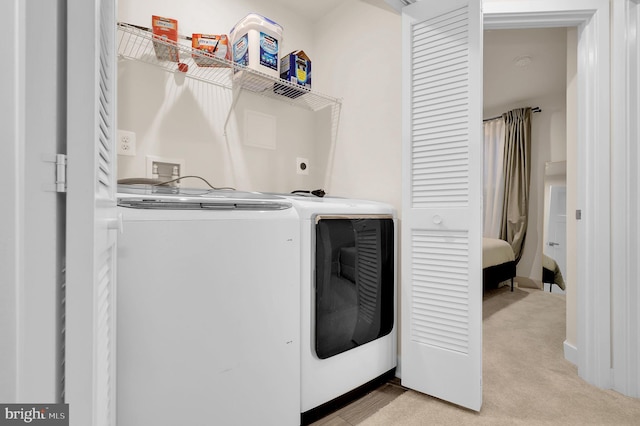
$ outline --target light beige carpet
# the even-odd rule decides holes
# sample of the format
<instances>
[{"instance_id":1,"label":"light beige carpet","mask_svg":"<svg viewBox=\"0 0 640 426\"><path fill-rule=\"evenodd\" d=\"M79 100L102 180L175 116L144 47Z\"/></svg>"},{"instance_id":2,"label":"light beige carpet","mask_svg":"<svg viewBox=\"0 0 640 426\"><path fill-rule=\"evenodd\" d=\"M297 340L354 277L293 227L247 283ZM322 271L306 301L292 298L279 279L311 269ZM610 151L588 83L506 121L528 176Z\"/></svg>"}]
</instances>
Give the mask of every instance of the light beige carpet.
<instances>
[{"instance_id":1,"label":"light beige carpet","mask_svg":"<svg viewBox=\"0 0 640 426\"><path fill-rule=\"evenodd\" d=\"M565 336L565 296L528 288L518 288L512 293L502 288L487 296L483 303L483 405L479 414L413 391L407 391L363 422L364 426L413 425L462 425L466 424L489 425L640 425L640 399L629 398L613 391L602 390L589 385L577 376L577 368L563 358L563 343Z\"/></svg>"}]
</instances>

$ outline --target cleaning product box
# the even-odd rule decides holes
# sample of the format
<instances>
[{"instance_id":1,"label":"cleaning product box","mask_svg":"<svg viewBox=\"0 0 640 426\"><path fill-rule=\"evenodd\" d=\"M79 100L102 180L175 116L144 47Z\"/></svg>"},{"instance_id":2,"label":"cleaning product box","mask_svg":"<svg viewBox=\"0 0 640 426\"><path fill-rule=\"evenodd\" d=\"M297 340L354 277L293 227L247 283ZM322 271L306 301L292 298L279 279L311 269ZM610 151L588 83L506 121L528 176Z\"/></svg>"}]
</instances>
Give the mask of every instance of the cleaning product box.
<instances>
[{"instance_id":1,"label":"cleaning product box","mask_svg":"<svg viewBox=\"0 0 640 426\"><path fill-rule=\"evenodd\" d=\"M222 61L218 61L213 58L229 61L231 60L231 52L229 48L228 36L224 35L194 34L192 36L192 49L198 53L192 54L193 60L198 66L207 67L221 67L228 66Z\"/></svg>"},{"instance_id":2,"label":"cleaning product box","mask_svg":"<svg viewBox=\"0 0 640 426\"><path fill-rule=\"evenodd\" d=\"M287 81L303 86L308 89L311 89L311 61L304 51L300 50L289 53L282 58L280 70L280 78Z\"/></svg>"},{"instance_id":3,"label":"cleaning product box","mask_svg":"<svg viewBox=\"0 0 640 426\"><path fill-rule=\"evenodd\" d=\"M174 62L179 62L179 51L177 47L178 35L178 24L177 20L153 15L152 20L153 45L157 58L163 60L168 60Z\"/></svg>"},{"instance_id":4,"label":"cleaning product box","mask_svg":"<svg viewBox=\"0 0 640 426\"><path fill-rule=\"evenodd\" d=\"M280 79L284 80L303 87L304 89L311 90L311 61L304 51L300 50L289 53L282 57L280 69ZM306 92L292 88L287 85L276 83L274 86L274 92L292 98L297 98Z\"/></svg>"},{"instance_id":5,"label":"cleaning product box","mask_svg":"<svg viewBox=\"0 0 640 426\"><path fill-rule=\"evenodd\" d=\"M280 72L280 48L282 37L282 27L270 19L255 13L250 13L236 24L230 31L230 36L232 47L232 61L242 66L234 70L234 82L239 82L244 87L260 91L271 87L272 83L267 79L261 79L259 73L246 78L243 67L249 68L271 77L279 78Z\"/></svg>"}]
</instances>

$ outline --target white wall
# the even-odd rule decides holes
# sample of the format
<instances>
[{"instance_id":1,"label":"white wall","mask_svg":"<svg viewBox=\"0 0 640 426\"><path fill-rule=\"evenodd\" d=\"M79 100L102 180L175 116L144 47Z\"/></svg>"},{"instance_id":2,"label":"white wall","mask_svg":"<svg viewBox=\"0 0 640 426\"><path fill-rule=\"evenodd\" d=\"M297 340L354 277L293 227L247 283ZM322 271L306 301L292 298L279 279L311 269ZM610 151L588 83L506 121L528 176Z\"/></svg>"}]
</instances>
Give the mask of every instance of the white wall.
<instances>
[{"instance_id":1,"label":"white wall","mask_svg":"<svg viewBox=\"0 0 640 426\"><path fill-rule=\"evenodd\" d=\"M245 91L241 94L236 108L230 110L235 91L172 74L146 64L119 59L118 128L135 132L137 139L137 157L119 156L119 178L147 176L147 155L185 161L185 169L182 174L201 176L217 187L234 187L241 190L287 192L297 189L315 189L323 186L326 157L330 144L324 132L317 138L316 125L331 126L326 114L309 112L278 102L265 99ZM150 27L152 14L178 19L179 34L190 35L195 32L226 35L236 23L250 12L259 13L279 23L284 29L280 52L284 53L303 48L315 64L311 24L277 4L254 1L186 0L181 2L141 0L124 0L119 2L118 21ZM246 110L266 114L276 123L276 143L275 150L245 145ZM309 176L296 174L296 157L306 157L310 160ZM200 180L183 181L183 186L205 186ZM260 128L250 121L253 131L260 132ZM231 112L227 129L224 123Z\"/></svg>"},{"instance_id":2,"label":"white wall","mask_svg":"<svg viewBox=\"0 0 640 426\"><path fill-rule=\"evenodd\" d=\"M137 157L118 156L119 178L146 176L146 155L185 160L185 174L203 176L215 186L229 186L244 190L286 192L294 190L324 188L329 194L386 201L400 207L400 165L400 17L391 11L360 1L345 2L315 23L297 15L276 2L203 0L185 0L181 2L142 0L120 0L118 21L150 27L152 14L176 18L181 34L189 35L194 32L225 33L249 12L261 13L283 26L282 53L301 48L311 57L313 89L343 100L336 145L332 146L331 135L332 118L329 110L313 113L244 92L233 110L225 133L224 125L235 92L171 74L151 66L123 59L119 60L118 128L137 133ZM246 146L246 110L275 116L277 131L275 150ZM296 157L309 158L309 176L296 174ZM183 185L202 186L199 182L189 180Z\"/></svg>"},{"instance_id":3,"label":"white wall","mask_svg":"<svg viewBox=\"0 0 640 426\"><path fill-rule=\"evenodd\" d=\"M388 9L360 1L346 1L317 23L315 34L318 62L316 77L321 90L344 99L333 168L329 170L330 190L334 195L364 198L387 202L395 206L399 211L401 204L401 63L401 17Z\"/></svg>"}]
</instances>

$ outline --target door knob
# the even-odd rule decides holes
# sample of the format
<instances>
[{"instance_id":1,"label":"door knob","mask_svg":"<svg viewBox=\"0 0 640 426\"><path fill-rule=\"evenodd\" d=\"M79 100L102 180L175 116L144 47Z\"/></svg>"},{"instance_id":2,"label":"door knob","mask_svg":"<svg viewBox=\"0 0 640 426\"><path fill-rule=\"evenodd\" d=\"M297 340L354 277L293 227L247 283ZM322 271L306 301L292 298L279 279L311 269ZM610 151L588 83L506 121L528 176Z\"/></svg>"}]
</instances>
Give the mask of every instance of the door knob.
<instances>
[{"instance_id":1,"label":"door knob","mask_svg":"<svg viewBox=\"0 0 640 426\"><path fill-rule=\"evenodd\" d=\"M553 242L548 242L548 245L551 246L551 247L560 245L559 243Z\"/></svg>"}]
</instances>

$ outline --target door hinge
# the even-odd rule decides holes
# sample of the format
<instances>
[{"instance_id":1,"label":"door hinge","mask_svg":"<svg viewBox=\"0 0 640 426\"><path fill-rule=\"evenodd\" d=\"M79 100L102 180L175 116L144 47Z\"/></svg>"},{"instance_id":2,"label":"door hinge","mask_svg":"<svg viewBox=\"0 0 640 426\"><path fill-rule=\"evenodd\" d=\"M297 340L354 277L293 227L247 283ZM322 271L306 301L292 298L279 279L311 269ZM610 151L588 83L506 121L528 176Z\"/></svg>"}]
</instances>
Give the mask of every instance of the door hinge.
<instances>
[{"instance_id":1,"label":"door hinge","mask_svg":"<svg viewBox=\"0 0 640 426\"><path fill-rule=\"evenodd\" d=\"M66 185L67 163L67 156L64 154L56 154L56 192L66 193Z\"/></svg>"},{"instance_id":2,"label":"door hinge","mask_svg":"<svg viewBox=\"0 0 640 426\"><path fill-rule=\"evenodd\" d=\"M43 156L43 161L46 162L55 164L55 185L45 184L43 189L46 191L64 193L66 193L66 185L67 163L67 158L66 154L57 154L53 155L49 155Z\"/></svg>"}]
</instances>

